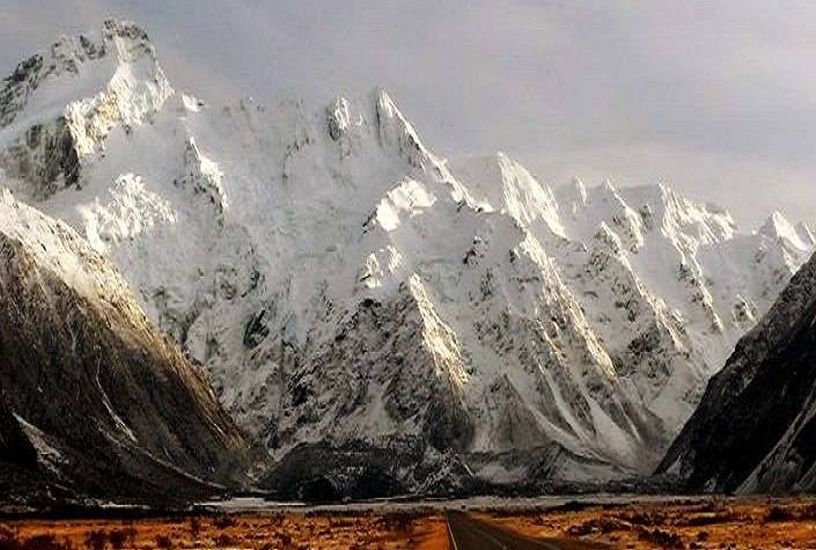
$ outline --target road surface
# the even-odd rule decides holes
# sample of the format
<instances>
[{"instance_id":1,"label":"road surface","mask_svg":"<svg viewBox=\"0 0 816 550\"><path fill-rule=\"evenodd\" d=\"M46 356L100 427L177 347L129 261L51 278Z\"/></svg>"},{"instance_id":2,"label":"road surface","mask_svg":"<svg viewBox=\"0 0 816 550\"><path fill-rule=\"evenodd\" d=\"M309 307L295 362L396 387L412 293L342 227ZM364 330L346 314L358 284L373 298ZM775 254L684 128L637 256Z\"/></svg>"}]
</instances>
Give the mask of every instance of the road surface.
<instances>
[{"instance_id":1,"label":"road surface","mask_svg":"<svg viewBox=\"0 0 816 550\"><path fill-rule=\"evenodd\" d=\"M449 543L451 550L586 550L608 548L604 546L587 544L580 541L553 539L534 539L493 524L480 520L471 515L459 512L450 512L447 516L448 525Z\"/></svg>"}]
</instances>

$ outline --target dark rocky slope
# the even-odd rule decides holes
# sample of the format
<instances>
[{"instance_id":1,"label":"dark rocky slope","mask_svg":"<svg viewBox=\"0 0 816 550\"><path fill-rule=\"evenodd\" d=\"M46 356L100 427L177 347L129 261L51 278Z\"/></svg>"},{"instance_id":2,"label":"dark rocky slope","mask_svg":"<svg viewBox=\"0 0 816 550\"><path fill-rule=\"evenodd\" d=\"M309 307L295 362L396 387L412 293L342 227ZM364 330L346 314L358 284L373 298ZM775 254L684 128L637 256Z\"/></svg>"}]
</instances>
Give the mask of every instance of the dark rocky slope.
<instances>
[{"instance_id":1,"label":"dark rocky slope","mask_svg":"<svg viewBox=\"0 0 816 550\"><path fill-rule=\"evenodd\" d=\"M70 228L16 201L0 188L0 457L0 488L11 497L27 500L71 495L118 499L160 501L193 498L214 494L239 483L248 455L243 437L219 405L203 370L189 362L178 348L151 326L111 262L96 253Z\"/></svg>"},{"instance_id":2,"label":"dark rocky slope","mask_svg":"<svg viewBox=\"0 0 816 550\"><path fill-rule=\"evenodd\" d=\"M775 492L812 491L816 486L816 356L816 257L797 274L769 313L756 328L740 341L724 369L711 380L699 407L671 447L658 469L659 473L679 474L688 490L718 492Z\"/></svg>"}]
</instances>

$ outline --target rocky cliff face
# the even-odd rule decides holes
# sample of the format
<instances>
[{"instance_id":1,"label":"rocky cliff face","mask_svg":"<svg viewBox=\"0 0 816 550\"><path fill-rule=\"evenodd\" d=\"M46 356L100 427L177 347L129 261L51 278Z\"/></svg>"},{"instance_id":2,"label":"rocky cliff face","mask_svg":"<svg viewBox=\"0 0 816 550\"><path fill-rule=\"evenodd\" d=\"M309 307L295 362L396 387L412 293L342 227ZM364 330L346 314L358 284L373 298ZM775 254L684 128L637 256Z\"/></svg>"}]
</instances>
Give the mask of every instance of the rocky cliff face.
<instances>
[{"instance_id":1,"label":"rocky cliff face","mask_svg":"<svg viewBox=\"0 0 816 550\"><path fill-rule=\"evenodd\" d=\"M323 108L292 101L268 109L247 99L219 109L171 89L145 34L130 24L109 22L98 36L67 38L21 65L6 82L0 126L0 161L16 194L73 227L120 268L149 317L212 373L220 399L240 425L271 452L277 465L269 475L270 486L325 486L352 493L379 475L389 479L387 490L418 491L462 483L534 484L542 480L581 481L650 471L698 401L707 379L724 361L737 339L763 314L814 245L810 232L774 215L759 233L739 233L725 210L691 201L663 186L618 188L609 182L589 190L581 182L553 191L505 154L450 163L433 153L387 93L380 90L355 100L340 98ZM304 464L324 464L320 480Z\"/></svg>"},{"instance_id":2,"label":"rocky cliff face","mask_svg":"<svg viewBox=\"0 0 816 550\"><path fill-rule=\"evenodd\" d=\"M816 442L814 429L816 374L813 364L816 356L816 259L813 259L797 274L768 314L739 344L723 370L712 379L699 407L672 446L659 468L659 472L679 474L691 490L755 492L811 491L815 488Z\"/></svg>"},{"instance_id":3,"label":"rocky cliff face","mask_svg":"<svg viewBox=\"0 0 816 550\"><path fill-rule=\"evenodd\" d=\"M191 364L174 345L152 327L113 265L68 227L16 201L7 190L0 190L0 419L0 458L5 484L13 472L5 497L33 500L59 494L109 498L176 500L217 493L240 482L249 463L246 444L232 421L220 407L202 369Z\"/></svg>"}]
</instances>

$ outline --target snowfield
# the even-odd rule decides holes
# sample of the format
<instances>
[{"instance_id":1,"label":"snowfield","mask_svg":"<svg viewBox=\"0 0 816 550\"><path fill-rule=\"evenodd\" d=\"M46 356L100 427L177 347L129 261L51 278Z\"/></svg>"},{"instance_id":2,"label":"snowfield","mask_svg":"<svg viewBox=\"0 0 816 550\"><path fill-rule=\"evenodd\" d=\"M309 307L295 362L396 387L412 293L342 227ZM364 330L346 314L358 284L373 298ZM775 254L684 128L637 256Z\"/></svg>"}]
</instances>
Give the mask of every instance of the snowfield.
<instances>
[{"instance_id":1,"label":"snowfield","mask_svg":"<svg viewBox=\"0 0 816 550\"><path fill-rule=\"evenodd\" d=\"M269 450L279 467L270 480L285 484L315 448L335 484L352 484L370 467L405 490L422 490L467 478L510 484L542 479L582 481L650 471L697 404L706 383L808 257L816 241L810 229L774 213L758 232L741 232L725 209L692 201L665 186L617 187L610 181L589 189L580 180L553 190L506 154L448 162L430 150L385 90L319 107L293 101L268 108L247 99L221 108L173 90L145 33L130 23L106 22L100 34L65 38L21 64L0 93L0 166L15 197L75 227L96 249L109 255L137 294L148 316L213 373L220 399L241 426Z\"/></svg>"}]
</instances>

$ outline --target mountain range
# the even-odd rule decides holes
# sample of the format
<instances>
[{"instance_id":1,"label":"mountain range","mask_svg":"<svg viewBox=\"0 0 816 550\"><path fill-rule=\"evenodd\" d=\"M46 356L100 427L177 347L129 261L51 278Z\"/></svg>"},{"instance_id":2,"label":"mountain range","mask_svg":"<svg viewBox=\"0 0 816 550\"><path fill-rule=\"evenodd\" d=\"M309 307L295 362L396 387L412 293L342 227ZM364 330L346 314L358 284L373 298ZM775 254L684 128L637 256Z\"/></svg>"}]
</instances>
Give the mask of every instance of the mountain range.
<instances>
[{"instance_id":1,"label":"mountain range","mask_svg":"<svg viewBox=\"0 0 816 550\"><path fill-rule=\"evenodd\" d=\"M710 378L725 363L739 339L761 319L812 252L816 239L807 224L792 225L777 211L755 232L741 232L726 209L687 199L666 185L587 187L578 179L554 190L505 153L448 161L430 150L387 92L380 90L320 107L291 101L268 108L248 99L217 107L172 87L145 32L130 22L106 21L99 32L63 38L19 64L0 90L0 164L5 210L26 212L23 220L9 215L0 221L6 240L23 242L33 270L44 270L71 298L99 303L120 296L128 315L105 327L105 338L126 339L136 329L149 340L135 342L136 355L155 352L157 366L174 365L175 383L186 387L163 418L202 426L185 435L204 441L197 461L165 442L146 441L138 450L153 458L159 448L186 471L231 472L222 462L244 463L253 444L267 453L269 466L253 481L288 495L315 493L360 496L401 493L461 492L484 486L535 486L544 482L593 482L651 473L698 404ZM86 429L126 442L145 420L121 414L110 396L164 410L153 377L96 392L93 378L81 380L100 423ZM44 418L46 404L21 405L5 393L0 426L11 426L0 444L24 445L42 463L51 448L32 444L62 434ZM4 292L1 315L48 302L39 292ZM73 278L76 264L98 281L90 298ZM52 228L71 242L39 247L40 226ZM68 304L42 314L69 321L75 308ZM30 343L42 337L43 320L32 315ZM53 362L54 374L79 369L67 358ZM4 259L3 285L21 284ZM9 383L33 393L36 381L25 379ZM96 356L74 353L86 371ZM734 370L732 359L712 388ZM5 337L0 342L7 357L14 344ZM93 352L114 353L110 341ZM4 371L23 371L13 359Z\"/></svg>"}]
</instances>

